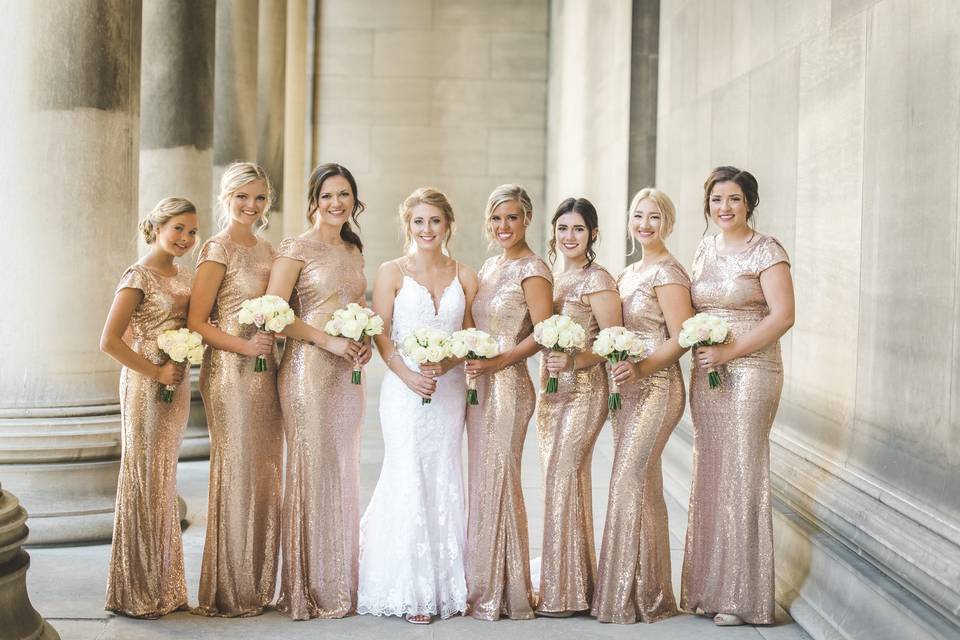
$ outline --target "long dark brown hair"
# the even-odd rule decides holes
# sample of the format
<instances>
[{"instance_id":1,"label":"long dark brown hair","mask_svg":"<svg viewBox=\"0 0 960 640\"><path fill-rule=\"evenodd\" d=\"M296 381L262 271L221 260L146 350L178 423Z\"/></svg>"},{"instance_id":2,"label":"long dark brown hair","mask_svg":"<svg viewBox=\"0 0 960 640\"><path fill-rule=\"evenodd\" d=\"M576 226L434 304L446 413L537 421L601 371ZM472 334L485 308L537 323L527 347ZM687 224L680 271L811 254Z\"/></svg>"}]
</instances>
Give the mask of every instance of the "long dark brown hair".
<instances>
[{"instance_id":1,"label":"long dark brown hair","mask_svg":"<svg viewBox=\"0 0 960 640\"><path fill-rule=\"evenodd\" d=\"M587 199L570 197L561 202L554 214L551 221L551 238L548 244L549 248L548 253L551 264L556 261L556 223L561 216L571 212L580 214L583 219L588 231L588 236L586 252L587 262L584 268L589 267L597 257L593 247L597 239L598 221L598 214L593 204Z\"/></svg>"},{"instance_id":2,"label":"long dark brown hair","mask_svg":"<svg viewBox=\"0 0 960 640\"><path fill-rule=\"evenodd\" d=\"M745 197L747 210L747 221L753 226L753 219L755 210L760 203L758 181L750 172L733 166L718 166L712 170L704 184L704 198L703 203L706 225L708 230L710 219L710 206L709 201L712 191L716 184L724 182L734 182L740 187Z\"/></svg>"},{"instance_id":3,"label":"long dark brown hair","mask_svg":"<svg viewBox=\"0 0 960 640\"><path fill-rule=\"evenodd\" d=\"M335 176L341 176L347 180L352 191L355 201L350 217L359 230L358 216L365 210L366 206L359 198L356 181L351 172L341 165L334 163L321 164L313 170L308 182L308 195L307 218L312 226L315 220L323 183L329 178ZM351 225L350 221L346 221L341 227L340 236L344 241L354 245L362 252L363 248L362 241Z\"/></svg>"}]
</instances>

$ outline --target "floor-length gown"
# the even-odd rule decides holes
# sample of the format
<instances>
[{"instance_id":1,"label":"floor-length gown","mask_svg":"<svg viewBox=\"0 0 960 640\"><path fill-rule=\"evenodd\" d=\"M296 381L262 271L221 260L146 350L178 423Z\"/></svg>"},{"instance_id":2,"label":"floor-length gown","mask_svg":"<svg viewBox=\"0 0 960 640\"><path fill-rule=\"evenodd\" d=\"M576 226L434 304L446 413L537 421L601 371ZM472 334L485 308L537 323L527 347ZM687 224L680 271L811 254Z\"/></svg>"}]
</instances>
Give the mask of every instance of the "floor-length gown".
<instances>
[{"instance_id":1,"label":"floor-length gown","mask_svg":"<svg viewBox=\"0 0 960 640\"><path fill-rule=\"evenodd\" d=\"M148 618L161 616L187 606L180 523L177 504L176 465L189 411L189 384L187 380L177 386L170 404L157 400L160 383L124 366L120 374L122 445L113 537L105 608L125 615ZM143 297L131 317L128 336L130 348L156 365L168 360L156 344L157 337L165 331L184 327L190 291L190 273L179 267L176 276L165 276L144 265L136 264L126 269L116 291L128 288L143 291Z\"/></svg>"},{"instance_id":2,"label":"floor-length gown","mask_svg":"<svg viewBox=\"0 0 960 640\"><path fill-rule=\"evenodd\" d=\"M207 525L197 606L193 611L198 614L230 617L259 615L274 598L280 533L279 521L281 496L282 434L276 384L275 358L267 357L267 371L255 372L255 358L208 346L201 369L200 387L209 427L211 443ZM265 295L274 252L269 242L259 238L254 246L247 247L233 241L224 231L204 243L198 258L198 266L208 261L225 265L226 269L210 317L211 323L230 335L248 338L256 332L255 326L239 324L239 308L245 300Z\"/></svg>"},{"instance_id":3,"label":"floor-length gown","mask_svg":"<svg viewBox=\"0 0 960 640\"><path fill-rule=\"evenodd\" d=\"M464 428L466 382L462 365L440 376L430 403L426 404L389 369L381 386L379 402L380 421L384 440L384 460L376 488L361 523L360 580L357 612L378 615L438 615L444 619L466 609L466 588L464 572L465 517L462 480L461 447ZM406 273L393 305L391 340L397 345L417 328L428 327L452 333L461 329L466 299L457 274L435 303L430 291ZM418 365L404 355L405 364L415 371Z\"/></svg>"},{"instance_id":4,"label":"floor-length gown","mask_svg":"<svg viewBox=\"0 0 960 640\"><path fill-rule=\"evenodd\" d=\"M679 364L675 363L641 380L620 386L622 408L610 414L614 436L614 459L592 613L599 621L619 623L654 622L678 614L672 585L669 532L660 458L666 443L682 416L685 402L684 384ZM672 256L648 265L636 263L623 271L617 281L622 301L624 326L641 337L646 355L652 353L671 337L657 298L656 288L667 285L690 286L690 280L682 266Z\"/></svg>"},{"instance_id":5,"label":"floor-length gown","mask_svg":"<svg viewBox=\"0 0 960 640\"><path fill-rule=\"evenodd\" d=\"M359 452L365 400L364 386L351 383L352 362L306 342L289 339L283 353L278 382L287 448L286 477L282 517L282 568L278 608L295 619L344 617L356 609L359 542ZM301 320L321 330L334 312L350 303L363 303L366 286L363 258L358 249L349 243L330 244L322 241L296 237L283 240L276 255L303 263L291 299L291 307Z\"/></svg>"},{"instance_id":6,"label":"floor-length gown","mask_svg":"<svg viewBox=\"0 0 960 640\"><path fill-rule=\"evenodd\" d=\"M593 448L607 415L608 386L606 369L602 361L591 366L558 374L558 392L539 395L537 410L537 425L541 463L544 475L545 509L538 613L562 613L590 609L594 589L596 560L593 525L591 470ZM553 292L553 313L568 316L586 330L586 349L590 348L600 329L586 296L603 291L616 291L616 281L605 268L594 263L581 269L568 270L555 276ZM541 389L545 388L549 373L542 361L540 375Z\"/></svg>"},{"instance_id":7,"label":"floor-length gown","mask_svg":"<svg viewBox=\"0 0 960 640\"><path fill-rule=\"evenodd\" d=\"M696 365L691 373L690 391L694 436L694 463L682 580L681 609L695 612L735 614L748 624L770 624L774 622L774 568L771 500L769 473L769 435L778 407L783 379L779 340L761 350L736 359L719 368L721 388L709 389L706 370ZM746 334L770 312L760 285L760 273L778 263L788 263L787 253L773 237L758 235L743 251L729 255L717 253L716 236L705 238L699 246L693 266L691 294L695 310L716 315L728 321L733 339Z\"/></svg>"},{"instance_id":8,"label":"floor-length gown","mask_svg":"<svg viewBox=\"0 0 960 640\"><path fill-rule=\"evenodd\" d=\"M476 618L495 620L503 614L513 619L533 618L535 604L530 575L527 520L521 484L521 464L523 445L529 422L534 412L536 395L524 360L489 375L479 376L477 382L479 404L467 409L469 506L467 544L467 613ZM536 255L514 259L499 256L488 259L479 272L479 289L473 303L472 312L477 328L488 333L498 341L501 352L509 350L532 333L532 323L521 283L529 277L540 277L552 283L552 275L546 264Z\"/></svg>"}]
</instances>

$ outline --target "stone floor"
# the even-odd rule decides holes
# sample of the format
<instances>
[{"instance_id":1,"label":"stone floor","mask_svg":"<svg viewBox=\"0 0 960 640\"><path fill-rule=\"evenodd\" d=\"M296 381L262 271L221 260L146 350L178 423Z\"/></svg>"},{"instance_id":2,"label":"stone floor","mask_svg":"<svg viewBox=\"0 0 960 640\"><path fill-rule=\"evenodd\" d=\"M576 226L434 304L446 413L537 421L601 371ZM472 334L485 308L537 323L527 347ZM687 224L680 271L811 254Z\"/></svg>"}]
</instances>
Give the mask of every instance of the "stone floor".
<instances>
[{"instance_id":1,"label":"stone floor","mask_svg":"<svg viewBox=\"0 0 960 640\"><path fill-rule=\"evenodd\" d=\"M356 616L341 620L293 622L274 611L252 619L211 619L178 612L156 621L133 620L110 614L102 610L109 545L31 548L32 566L28 574L29 595L36 609L52 623L64 640L164 639L263 638L390 638L396 640L411 638L597 638L701 639L722 638L726 640L810 640L808 635L779 610L777 626L718 628L709 620L685 614L653 625L603 625L588 617L492 623L459 617L425 626L414 626L396 618ZM181 462L177 477L180 491L188 506L187 525L183 538L190 603L195 603L205 526L207 461ZM384 370L376 357L368 370L368 403L361 458L362 504L366 504L378 478L383 447L378 424L375 393ZM538 569L543 513L542 492L535 429L529 429L524 458L524 490L529 516L532 562L535 573ZM599 437L594 456L593 490L596 535L599 543L607 499L607 483L612 462L612 442L608 425ZM682 543L680 538L671 539L675 587L678 591ZM671 521L683 522L683 510L675 503L669 504Z\"/></svg>"}]
</instances>

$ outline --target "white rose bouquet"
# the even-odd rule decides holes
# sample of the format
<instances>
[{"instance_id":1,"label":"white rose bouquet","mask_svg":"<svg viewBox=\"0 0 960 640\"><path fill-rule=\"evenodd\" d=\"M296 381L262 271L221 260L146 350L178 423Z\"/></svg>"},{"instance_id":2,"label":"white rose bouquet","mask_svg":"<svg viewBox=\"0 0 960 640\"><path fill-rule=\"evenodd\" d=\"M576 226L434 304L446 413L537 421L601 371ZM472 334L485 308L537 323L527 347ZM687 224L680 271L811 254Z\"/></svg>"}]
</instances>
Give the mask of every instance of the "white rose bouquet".
<instances>
[{"instance_id":1,"label":"white rose bouquet","mask_svg":"<svg viewBox=\"0 0 960 640\"><path fill-rule=\"evenodd\" d=\"M188 362L192 364L200 364L203 357L204 347L200 334L184 328L164 331L157 338L157 344L159 349L168 355L171 360L178 363ZM158 393L158 399L163 402L168 403L172 402L175 389L174 385L162 385Z\"/></svg>"},{"instance_id":2,"label":"white rose bouquet","mask_svg":"<svg viewBox=\"0 0 960 640\"><path fill-rule=\"evenodd\" d=\"M449 350L452 357L470 359L485 359L492 358L499 354L499 346L496 340L486 332L473 328L456 331L451 336L449 342ZM468 376L466 398L468 405L478 405L478 398L475 378Z\"/></svg>"},{"instance_id":3,"label":"white rose bouquet","mask_svg":"<svg viewBox=\"0 0 960 640\"><path fill-rule=\"evenodd\" d=\"M637 334L621 326L607 327L600 331L592 346L592 352L605 358L612 364L626 360L630 357L640 356L644 351L642 342ZM610 392L608 396L608 410L619 410L622 405L622 400L611 370L610 377Z\"/></svg>"},{"instance_id":4,"label":"white rose bouquet","mask_svg":"<svg viewBox=\"0 0 960 640\"><path fill-rule=\"evenodd\" d=\"M245 300L242 304L239 313L239 322L243 325L254 324L260 331L276 333L280 332L287 326L294 322L295 316L287 301L276 295L265 295L257 298ZM266 358L262 355L256 357L255 372L262 372L267 370Z\"/></svg>"},{"instance_id":5,"label":"white rose bouquet","mask_svg":"<svg viewBox=\"0 0 960 640\"><path fill-rule=\"evenodd\" d=\"M556 314L536 324L533 332L536 342L549 350L571 353L585 349L586 332L580 325L567 316ZM558 388L558 378L551 376L548 380L545 393L555 393Z\"/></svg>"},{"instance_id":6,"label":"white rose bouquet","mask_svg":"<svg viewBox=\"0 0 960 640\"><path fill-rule=\"evenodd\" d=\"M699 313L685 321L682 325L678 341L680 345L685 348L716 345L724 343L729 333L729 325L725 320L715 315L704 313ZM708 374L709 388L714 389L721 387L721 378L716 369L709 369Z\"/></svg>"},{"instance_id":7,"label":"white rose bouquet","mask_svg":"<svg viewBox=\"0 0 960 640\"><path fill-rule=\"evenodd\" d=\"M420 365L427 363L439 363L450 355L448 342L451 336L448 332L427 327L423 327L415 330L403 340L401 347L402 353ZM431 403L431 397L422 397L422 405Z\"/></svg>"},{"instance_id":8,"label":"white rose bouquet","mask_svg":"<svg viewBox=\"0 0 960 640\"><path fill-rule=\"evenodd\" d=\"M325 333L332 336L345 338L359 342L365 336L372 336L382 334L384 323L382 318L374 313L372 309L360 305L356 303L350 303L345 307L334 311L331 318L324 327ZM357 364L352 373L351 380L353 384L361 384L361 369Z\"/></svg>"}]
</instances>

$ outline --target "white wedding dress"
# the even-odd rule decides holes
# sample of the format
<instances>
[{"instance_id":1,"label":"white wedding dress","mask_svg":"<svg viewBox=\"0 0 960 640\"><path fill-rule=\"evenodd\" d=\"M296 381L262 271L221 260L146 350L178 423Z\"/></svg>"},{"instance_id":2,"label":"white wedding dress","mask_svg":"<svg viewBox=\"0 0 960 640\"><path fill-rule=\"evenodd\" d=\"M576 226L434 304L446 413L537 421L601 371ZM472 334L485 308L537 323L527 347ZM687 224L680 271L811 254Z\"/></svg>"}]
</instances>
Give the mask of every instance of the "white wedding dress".
<instances>
[{"instance_id":1,"label":"white wedding dress","mask_svg":"<svg viewBox=\"0 0 960 640\"><path fill-rule=\"evenodd\" d=\"M380 387L379 412L385 450L380 478L360 525L360 567L357 613L383 615L439 615L442 619L466 610L466 590L464 568L465 515L461 465L461 442L465 420L465 379L462 365L440 377L431 403L425 404L389 369ZM416 328L427 326L451 332L461 329L466 297L456 275L440 296L437 313L430 292L407 274L395 298L391 339L397 345ZM407 366L416 371L418 366L405 357Z\"/></svg>"}]
</instances>

